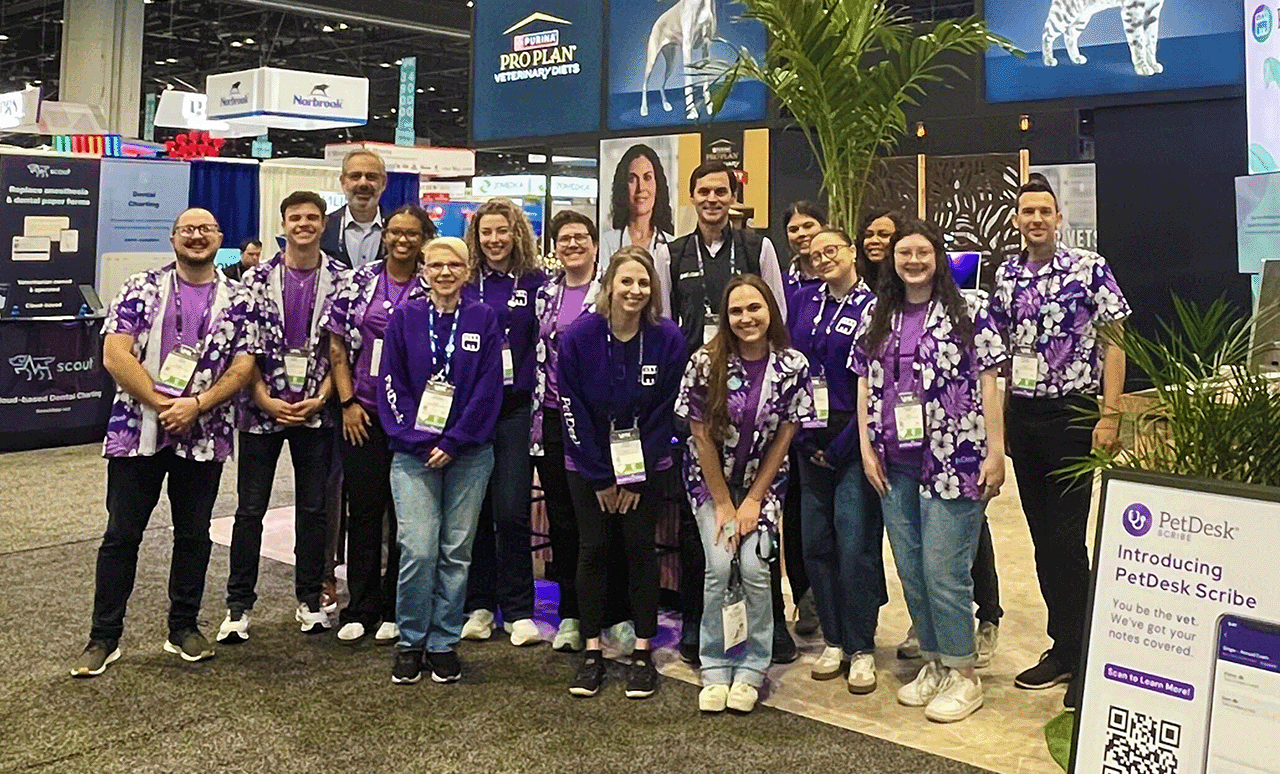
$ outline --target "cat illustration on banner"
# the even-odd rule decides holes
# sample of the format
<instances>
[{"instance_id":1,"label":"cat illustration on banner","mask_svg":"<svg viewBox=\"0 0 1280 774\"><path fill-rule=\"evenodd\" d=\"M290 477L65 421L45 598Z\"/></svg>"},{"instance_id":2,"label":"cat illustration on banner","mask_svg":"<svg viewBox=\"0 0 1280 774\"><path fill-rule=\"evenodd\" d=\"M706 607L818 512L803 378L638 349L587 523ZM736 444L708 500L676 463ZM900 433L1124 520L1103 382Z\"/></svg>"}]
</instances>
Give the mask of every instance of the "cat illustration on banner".
<instances>
[{"instance_id":1,"label":"cat illustration on banner","mask_svg":"<svg viewBox=\"0 0 1280 774\"><path fill-rule=\"evenodd\" d=\"M1151 76L1163 71L1163 67L1157 60L1157 50L1160 16L1165 0L1053 0L1045 24L1042 45L1043 62L1047 67L1055 67L1058 62L1054 55L1054 47L1057 39L1062 36L1071 62L1078 65L1087 63L1087 59L1080 51L1078 39L1098 11L1116 8L1120 10L1135 72L1142 76Z\"/></svg>"}]
</instances>

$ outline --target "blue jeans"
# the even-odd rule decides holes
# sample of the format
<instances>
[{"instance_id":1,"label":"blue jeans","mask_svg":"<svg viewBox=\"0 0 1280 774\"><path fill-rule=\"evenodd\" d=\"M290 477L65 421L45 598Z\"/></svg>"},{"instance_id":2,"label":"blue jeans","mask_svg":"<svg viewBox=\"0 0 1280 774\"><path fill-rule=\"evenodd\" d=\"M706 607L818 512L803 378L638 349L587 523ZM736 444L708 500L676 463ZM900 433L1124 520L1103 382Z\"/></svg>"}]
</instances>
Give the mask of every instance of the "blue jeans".
<instances>
[{"instance_id":1,"label":"blue jeans","mask_svg":"<svg viewBox=\"0 0 1280 774\"><path fill-rule=\"evenodd\" d=\"M983 522L986 501L952 500L921 496L918 470L906 470L891 466L889 473L890 490L882 499L885 522L907 605L925 660L939 660L946 667L961 668L972 666L975 659L972 607L973 587L971 572Z\"/></svg>"},{"instance_id":2,"label":"blue jeans","mask_svg":"<svg viewBox=\"0 0 1280 774\"><path fill-rule=\"evenodd\" d=\"M714 502L710 501L696 509L696 517L705 554L705 579L703 595L705 610L700 623L700 652L702 685L745 683L758 688L762 685L772 656L773 615L770 565L757 556L758 533L754 532L742 539L738 552L747 617L748 636L736 655L727 655L724 648L723 621L721 611L730 577L732 554L728 551L725 538L716 546L716 518Z\"/></svg>"},{"instance_id":3,"label":"blue jeans","mask_svg":"<svg viewBox=\"0 0 1280 774\"><path fill-rule=\"evenodd\" d=\"M475 452L459 456L441 469L432 469L414 455L398 453L393 456L390 479L397 522L397 538L401 553L397 591L396 614L400 635L400 650L425 649L430 652L450 652L458 641L464 620L462 610L479 510L493 465L493 447L487 446Z\"/></svg>"},{"instance_id":4,"label":"blue jeans","mask_svg":"<svg viewBox=\"0 0 1280 774\"><path fill-rule=\"evenodd\" d=\"M827 645L841 647L846 655L874 652L879 608L888 602L883 560L883 520L878 496L866 480L860 464L852 464L838 471L818 466L807 459L800 459L800 470L803 553L818 615Z\"/></svg>"}]
</instances>

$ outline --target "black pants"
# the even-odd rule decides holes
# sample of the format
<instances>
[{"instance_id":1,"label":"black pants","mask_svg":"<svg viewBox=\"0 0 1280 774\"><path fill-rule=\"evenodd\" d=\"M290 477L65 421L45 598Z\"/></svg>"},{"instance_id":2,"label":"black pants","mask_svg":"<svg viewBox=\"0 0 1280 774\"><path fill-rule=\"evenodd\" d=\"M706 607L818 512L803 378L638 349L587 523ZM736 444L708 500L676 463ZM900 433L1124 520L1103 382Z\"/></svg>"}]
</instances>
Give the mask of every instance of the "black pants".
<instances>
[{"instance_id":1,"label":"black pants","mask_svg":"<svg viewBox=\"0 0 1280 774\"><path fill-rule=\"evenodd\" d=\"M788 452L790 458L789 476L783 498L782 547L785 560L787 578L790 584L793 600L796 604L809 590L810 584L803 557L803 546L801 532L801 516L798 453L793 449ZM774 562L771 566L771 577L775 630L780 625L785 626L785 616L781 582L781 562Z\"/></svg>"},{"instance_id":2,"label":"black pants","mask_svg":"<svg viewBox=\"0 0 1280 774\"><path fill-rule=\"evenodd\" d=\"M230 572L227 587L227 607L233 610L251 610L258 599L255 590L258 576L264 515L268 507L274 482L276 465L284 444L288 440L295 481L295 592L298 600L314 611L318 610L323 577L328 518L325 503L334 436L333 428L290 427L270 434L239 433L238 488L238 506L234 521L230 554Z\"/></svg>"},{"instance_id":3,"label":"black pants","mask_svg":"<svg viewBox=\"0 0 1280 774\"><path fill-rule=\"evenodd\" d=\"M563 429L561 411L544 406L542 421L544 455L533 459L544 495L544 503L549 524L552 561L547 568L547 577L558 584L560 594L558 614L561 619L581 619L576 580L579 556L579 536L577 520L564 461ZM607 570L605 609L602 625L606 627L630 619L630 607L628 599L625 545L620 534L615 533L610 543L610 557Z\"/></svg>"},{"instance_id":4,"label":"black pants","mask_svg":"<svg viewBox=\"0 0 1280 774\"><path fill-rule=\"evenodd\" d=\"M173 548L170 567L168 627L171 633L196 626L211 549L209 532L211 513L217 496L223 464L219 462L195 462L175 455L168 447L152 456L109 459L107 469L107 500L108 522L97 557L91 639L120 639L127 605L135 582L139 546L167 475L173 527Z\"/></svg>"},{"instance_id":5,"label":"black pants","mask_svg":"<svg viewBox=\"0 0 1280 774\"><path fill-rule=\"evenodd\" d=\"M998 625L1004 613L1000 603L999 581L995 561L994 550L988 520L984 516L973 566L971 572L974 590L974 600L978 607L976 615L977 620Z\"/></svg>"},{"instance_id":6,"label":"black pants","mask_svg":"<svg viewBox=\"0 0 1280 774\"><path fill-rule=\"evenodd\" d=\"M1091 495L1091 480L1063 481L1056 471L1091 452L1092 429L1076 409L1093 405L1093 401L1080 395L1056 399L1010 398L1007 419L1007 435L1022 506L1030 528L1040 588L1048 610L1048 635L1053 641L1052 654L1061 662L1072 666L1079 660L1084 628L1090 572L1085 542Z\"/></svg>"},{"instance_id":7,"label":"black pants","mask_svg":"<svg viewBox=\"0 0 1280 774\"><path fill-rule=\"evenodd\" d=\"M678 537L681 571L680 587L682 620L681 643L698 644L700 637L700 624L702 615L705 572L705 554L697 521L687 496L680 496L679 500ZM683 455L689 454L687 446L683 440L672 447L673 468L683 470Z\"/></svg>"},{"instance_id":8,"label":"black pants","mask_svg":"<svg viewBox=\"0 0 1280 774\"><path fill-rule=\"evenodd\" d=\"M370 421L367 440L357 447L344 438L341 442L341 455L346 487L350 493L348 508L346 565L349 602L340 615L340 624L359 623L369 628L382 621L394 622L399 563L399 550L389 477L392 457L387 436L379 421L377 413L366 408ZM387 550L385 572L383 568L383 545Z\"/></svg>"},{"instance_id":9,"label":"black pants","mask_svg":"<svg viewBox=\"0 0 1280 774\"><path fill-rule=\"evenodd\" d=\"M666 498L671 486L670 477L677 474L677 467L665 471L649 473L647 481L640 485L641 496L636 508L626 514L608 514L600 509L594 488L576 472L568 471L568 479L579 530L579 560L577 574L577 586L581 616L580 630L585 641L599 637L604 622L612 535L620 532L625 543L629 598L637 639L649 639L656 635L659 591L659 569L655 541L657 519L666 505Z\"/></svg>"}]
</instances>

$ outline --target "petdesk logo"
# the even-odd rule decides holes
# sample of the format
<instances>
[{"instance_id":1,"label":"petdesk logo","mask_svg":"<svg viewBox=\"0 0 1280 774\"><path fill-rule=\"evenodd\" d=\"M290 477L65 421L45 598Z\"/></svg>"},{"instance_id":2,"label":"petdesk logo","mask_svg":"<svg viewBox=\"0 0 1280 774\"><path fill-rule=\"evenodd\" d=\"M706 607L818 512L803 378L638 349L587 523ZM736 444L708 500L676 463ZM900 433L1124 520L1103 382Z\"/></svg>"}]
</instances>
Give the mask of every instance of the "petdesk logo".
<instances>
[{"instance_id":1,"label":"petdesk logo","mask_svg":"<svg viewBox=\"0 0 1280 774\"><path fill-rule=\"evenodd\" d=\"M1274 29L1274 16L1272 10L1265 4L1259 6L1255 11L1252 20L1252 33L1256 42L1261 43L1265 42L1270 36Z\"/></svg>"},{"instance_id":2,"label":"petdesk logo","mask_svg":"<svg viewBox=\"0 0 1280 774\"><path fill-rule=\"evenodd\" d=\"M1143 537L1149 532L1154 521L1152 513L1148 507L1140 503L1133 503L1124 510L1122 520L1126 531L1133 537Z\"/></svg>"},{"instance_id":3,"label":"petdesk logo","mask_svg":"<svg viewBox=\"0 0 1280 774\"><path fill-rule=\"evenodd\" d=\"M341 99L328 97L328 89L332 86L322 83L313 86L307 95L293 94L293 104L305 107L320 108L338 110L342 109L343 103Z\"/></svg>"},{"instance_id":4,"label":"petdesk logo","mask_svg":"<svg viewBox=\"0 0 1280 774\"><path fill-rule=\"evenodd\" d=\"M232 83L226 96L220 98L220 102L221 106L226 107L240 105L247 105L249 102L249 97L240 91L242 81L237 81Z\"/></svg>"},{"instance_id":5,"label":"petdesk logo","mask_svg":"<svg viewBox=\"0 0 1280 774\"><path fill-rule=\"evenodd\" d=\"M1235 540L1238 527L1225 519L1209 519L1196 515L1175 515L1162 510L1155 519L1157 534L1161 537L1190 542L1192 538L1201 536L1221 540ZM1135 506L1131 506L1126 511L1126 528L1129 528L1128 519L1130 512ZM1150 511L1146 511L1150 520Z\"/></svg>"}]
</instances>

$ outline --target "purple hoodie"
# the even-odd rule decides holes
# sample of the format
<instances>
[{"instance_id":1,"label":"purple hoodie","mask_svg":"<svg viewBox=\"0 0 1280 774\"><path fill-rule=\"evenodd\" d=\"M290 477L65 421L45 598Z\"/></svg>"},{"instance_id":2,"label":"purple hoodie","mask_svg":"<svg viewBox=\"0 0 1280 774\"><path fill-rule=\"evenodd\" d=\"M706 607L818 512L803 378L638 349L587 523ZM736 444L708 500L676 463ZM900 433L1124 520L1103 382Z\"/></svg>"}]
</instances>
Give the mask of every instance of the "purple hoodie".
<instances>
[{"instance_id":1,"label":"purple hoodie","mask_svg":"<svg viewBox=\"0 0 1280 774\"><path fill-rule=\"evenodd\" d=\"M436 446L453 457L472 452L491 442L503 397L501 351L503 339L496 315L487 305L461 300L454 314L458 315L448 381L456 388L444 434L416 429L417 408L426 385L437 369L432 365L431 334L431 302L424 297L403 303L393 311L386 328L381 368L384 389L379 392L378 407L380 420L388 435L390 450L414 455L425 461ZM442 363L453 320L453 315L436 315L438 347L437 357Z\"/></svg>"},{"instance_id":2,"label":"purple hoodie","mask_svg":"<svg viewBox=\"0 0 1280 774\"><path fill-rule=\"evenodd\" d=\"M688 349L684 334L674 322L663 317L657 324L642 321L639 333L626 343L610 342L609 326L605 316L594 312L582 316L559 335L558 384L563 413L566 464L585 478L598 491L615 484L609 442L611 417L619 430L632 427L633 416L639 427L646 469L649 476L671 462L672 437L674 432L674 404L685 367ZM644 350L642 359L639 349L642 333Z\"/></svg>"},{"instance_id":3,"label":"purple hoodie","mask_svg":"<svg viewBox=\"0 0 1280 774\"><path fill-rule=\"evenodd\" d=\"M511 349L515 383L506 389L510 392L531 394L535 385L535 346L538 334L538 325L535 313L535 299L538 288L547 280L547 275L540 270L531 271L518 277L490 270L486 265L482 265L479 280L464 285L461 297L466 301L482 301L496 312L500 329L506 336Z\"/></svg>"}]
</instances>

